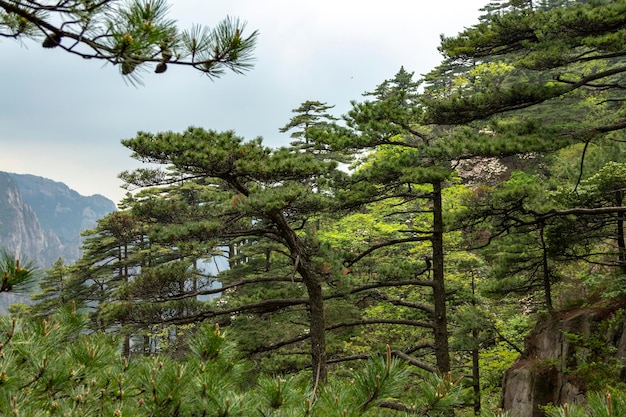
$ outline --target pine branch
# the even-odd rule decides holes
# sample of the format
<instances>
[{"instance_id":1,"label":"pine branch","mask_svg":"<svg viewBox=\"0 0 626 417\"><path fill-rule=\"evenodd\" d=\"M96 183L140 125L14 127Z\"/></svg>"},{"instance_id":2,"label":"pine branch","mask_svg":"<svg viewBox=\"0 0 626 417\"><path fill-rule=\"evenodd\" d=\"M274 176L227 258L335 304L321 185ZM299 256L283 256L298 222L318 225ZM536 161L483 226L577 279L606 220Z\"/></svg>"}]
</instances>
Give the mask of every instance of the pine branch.
<instances>
[{"instance_id":1,"label":"pine branch","mask_svg":"<svg viewBox=\"0 0 626 417\"><path fill-rule=\"evenodd\" d=\"M531 221L516 220L516 224L521 225L533 225L538 224L555 217L560 217L572 215L587 216L593 216L609 214L626 213L626 207L619 206L617 207L608 207L586 208L575 208L563 210L558 210L554 209L546 212L539 212L528 210L528 213L533 215L534 219Z\"/></svg>"},{"instance_id":2,"label":"pine branch","mask_svg":"<svg viewBox=\"0 0 626 417\"><path fill-rule=\"evenodd\" d=\"M229 315L238 314L246 312L254 312L260 314L272 312L289 307L308 304L309 300L305 298L296 298L292 299L272 299L230 308L223 310L206 310L199 313L181 317L164 318L160 321L165 324L172 324L181 325L201 322L208 319ZM144 322L134 319L129 321L136 324L141 324Z\"/></svg>"},{"instance_id":3,"label":"pine branch","mask_svg":"<svg viewBox=\"0 0 626 417\"><path fill-rule=\"evenodd\" d=\"M299 278L291 277L256 277L254 278L238 280L229 284L222 285L222 287L185 293L184 294L168 296L167 298L159 298L152 300L145 300L156 303L161 303L185 299L194 298L199 296L219 294L229 289L252 284L272 282L287 282L292 283L296 282L300 283L303 281Z\"/></svg>"},{"instance_id":4,"label":"pine branch","mask_svg":"<svg viewBox=\"0 0 626 417\"><path fill-rule=\"evenodd\" d=\"M433 307L422 303L410 302L400 299L395 299L387 296L381 293L377 292L377 297L382 300L386 301L394 305L398 306L402 306L406 307L420 310L427 313L431 318L435 316L435 312Z\"/></svg>"},{"instance_id":5,"label":"pine branch","mask_svg":"<svg viewBox=\"0 0 626 417\"><path fill-rule=\"evenodd\" d=\"M369 290L374 289L388 287L414 286L431 287L433 286L433 282L429 280L404 280L400 281L391 280L387 281L380 281L355 287L348 291L336 293L324 296L324 300L339 298L344 298L350 295ZM425 269L416 274L418 275L426 273L429 269Z\"/></svg>"},{"instance_id":6,"label":"pine branch","mask_svg":"<svg viewBox=\"0 0 626 417\"><path fill-rule=\"evenodd\" d=\"M367 256L372 253L379 249L385 248L391 246L403 243L408 243L415 242L428 241L432 240L430 236L426 237L420 236L415 236L410 238L398 239L390 240L386 242L370 246L369 248L361 253L355 257L349 260L344 261L344 266L348 268Z\"/></svg>"},{"instance_id":7,"label":"pine branch","mask_svg":"<svg viewBox=\"0 0 626 417\"><path fill-rule=\"evenodd\" d=\"M372 319L370 320L359 320L351 322L341 323L324 327L326 332L342 328L378 324L391 324L404 325L431 329L434 327L432 324L413 320L405 320L399 319L395 320L389 319L390 320L380 319L381 320ZM260 346L248 352L251 354L257 354L276 350L286 346L306 340L310 337L309 332L296 337L270 344L271 345Z\"/></svg>"},{"instance_id":8,"label":"pine branch","mask_svg":"<svg viewBox=\"0 0 626 417\"><path fill-rule=\"evenodd\" d=\"M86 59L96 59L120 66L122 75L130 77L131 82L140 80L135 70L150 62L156 64L155 73L164 73L169 65L188 66L200 71L211 78L222 75L225 68L238 74L251 67L251 53L255 46L258 32L254 31L247 37L242 37L246 24L227 18L221 22L211 31L207 29L179 33L173 21L165 19L169 6L165 0L134 1L115 7L119 0L105 0L98 2L60 2L54 5L41 4L34 1L0 0L0 10L4 10L6 18L1 26L8 28L8 32L0 32L0 37L19 39L23 37L34 38L44 36L43 48L57 48ZM191 41L190 51L184 50Z\"/></svg>"},{"instance_id":9,"label":"pine branch","mask_svg":"<svg viewBox=\"0 0 626 417\"><path fill-rule=\"evenodd\" d=\"M410 364L419 368L427 371L433 373L437 373L437 368L433 366L424 363L398 350L393 350L392 354L405 360Z\"/></svg>"},{"instance_id":10,"label":"pine branch","mask_svg":"<svg viewBox=\"0 0 626 417\"><path fill-rule=\"evenodd\" d=\"M409 416L412 411L411 409L403 404L389 401L383 401L380 405L381 408L385 408L406 413L407 413Z\"/></svg>"}]
</instances>

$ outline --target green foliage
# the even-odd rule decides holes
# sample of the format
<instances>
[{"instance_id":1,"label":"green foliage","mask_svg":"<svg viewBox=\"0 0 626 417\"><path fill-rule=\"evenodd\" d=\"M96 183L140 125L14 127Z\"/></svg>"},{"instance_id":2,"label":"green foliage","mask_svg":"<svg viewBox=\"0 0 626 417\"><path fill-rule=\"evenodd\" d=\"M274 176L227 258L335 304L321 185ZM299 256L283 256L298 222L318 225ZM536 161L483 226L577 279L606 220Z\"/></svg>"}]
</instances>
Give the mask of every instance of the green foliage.
<instances>
[{"instance_id":1,"label":"green foliage","mask_svg":"<svg viewBox=\"0 0 626 417\"><path fill-rule=\"evenodd\" d=\"M339 380L333 381L323 388L318 399L313 405L311 411L313 416L368 416L399 415L415 417L442 416L449 412L459 405L463 386L458 381L454 381L448 376L441 377L435 374L427 376L416 384L415 388L401 395L408 381L408 374L405 368L397 361L388 357L380 356L374 358L360 371L353 371L349 381ZM398 398L403 398L409 405L399 402ZM387 411L382 411L379 407L383 407Z\"/></svg>"},{"instance_id":2,"label":"green foliage","mask_svg":"<svg viewBox=\"0 0 626 417\"><path fill-rule=\"evenodd\" d=\"M480 253L490 266L489 275L492 279L484 281L483 292L487 294L500 296L513 293L524 294L538 290L544 290L546 305L550 310L552 301L549 291L551 284L559 279L553 264L560 259L563 248L558 246L556 240L547 240L555 224L536 220L536 213L544 212L555 205L546 197L545 187L539 176L517 171L512 173L509 179L492 188L483 187L476 190L465 204L465 210L459 210L457 218L462 225L471 225L465 229L469 232L468 239L473 245L484 247Z\"/></svg>"},{"instance_id":3,"label":"green foliage","mask_svg":"<svg viewBox=\"0 0 626 417\"><path fill-rule=\"evenodd\" d=\"M418 390L425 400L420 404L416 404L417 415L427 416L432 414L437 415L442 415L454 407L459 400L461 393L461 389L460 380L452 380L451 374L447 374L442 377L436 375L432 375L428 377L425 384L418 386Z\"/></svg>"},{"instance_id":4,"label":"green foliage","mask_svg":"<svg viewBox=\"0 0 626 417\"><path fill-rule=\"evenodd\" d=\"M209 358L196 357L179 363L167 357L134 357L129 360L120 355L120 340L103 332L84 334L86 318L70 310L61 310L48 319L27 321L4 318L2 325L7 335L2 347L1 372L3 382L0 386L0 409L3 415L45 416L50 414L103 416L110 415L165 416L182 415L198 415L202 387L206 388L208 381L213 380L212 388L220 390L222 396L234 387L228 383L229 376L244 370L232 356L226 356L221 349L215 349L223 339L219 333L202 326L192 341L195 346L203 345L213 347L213 355Z\"/></svg>"},{"instance_id":5,"label":"green foliage","mask_svg":"<svg viewBox=\"0 0 626 417\"><path fill-rule=\"evenodd\" d=\"M228 70L238 73L251 69L252 54L258 34L255 30L249 36L244 36L246 24L228 17L212 28L194 25L190 30L180 30L168 15L170 4L167 0L129 1L109 0L97 3L81 1L59 4L43 4L10 0L0 4L0 37L38 40L43 39L42 46L46 48L58 48L85 58L98 59L119 66L121 74L128 77L133 82L140 82L138 74L152 64L156 73L164 73L170 65L190 66L212 78L221 76Z\"/></svg>"},{"instance_id":6,"label":"green foliage","mask_svg":"<svg viewBox=\"0 0 626 417\"><path fill-rule=\"evenodd\" d=\"M279 129L280 133L291 132L289 136L295 140L290 144L294 148L327 158L331 158L345 161L349 160L335 152L331 152L329 147L316 145L310 139L311 131L322 130L330 126L333 121L339 120L326 112L334 107L321 102L308 100L304 102L297 108L291 111L297 115L293 116L288 124Z\"/></svg>"},{"instance_id":7,"label":"green foliage","mask_svg":"<svg viewBox=\"0 0 626 417\"><path fill-rule=\"evenodd\" d=\"M622 391L616 390L608 390L604 391L596 391L590 392L587 396L587 402L585 405L577 404L566 404L560 407L548 406L544 408L547 417L621 417L626 416L626 396Z\"/></svg>"},{"instance_id":8,"label":"green foliage","mask_svg":"<svg viewBox=\"0 0 626 417\"><path fill-rule=\"evenodd\" d=\"M29 292L34 286L38 278L37 270L33 262L18 258L6 248L0 248L0 272L2 275L0 287L0 292Z\"/></svg>"},{"instance_id":9,"label":"green foliage","mask_svg":"<svg viewBox=\"0 0 626 417\"><path fill-rule=\"evenodd\" d=\"M511 367L513 363L519 356L519 352L511 348L511 346L504 342L499 342L497 345L483 350L480 355L480 364L482 389L486 391L496 390L501 387L505 371Z\"/></svg>"},{"instance_id":10,"label":"green foliage","mask_svg":"<svg viewBox=\"0 0 626 417\"><path fill-rule=\"evenodd\" d=\"M624 5L610 2L523 1L490 3L483 21L454 38L443 38L441 50L449 60L426 76L426 91L404 68L353 105L340 126L324 102L305 101L281 132L290 132L295 141L290 147L270 149L259 139L246 141L234 134L192 127L182 132L145 133L123 141L136 159L166 167L121 173L128 187L147 188L126 200L126 210L106 217L87 237L84 257L70 274L60 262L45 279L40 310L49 315L58 295L94 312L90 335L83 330L86 318L68 310L40 322L17 320L2 348L0 383L2 412L37 416L41 413L104 415L423 416L447 415L461 400L465 386L448 375L410 373L398 357L423 370L450 369L450 350L460 369L479 362L483 387L493 391L521 348L534 306L532 291L541 287L548 310L553 313L551 290L559 280L580 289L579 280L608 296L622 296L623 274L610 285L608 267L625 265L623 219L619 209L604 217L579 210L622 206L626 167L616 161L622 147L610 143L623 127L623 89ZM170 63L187 63L213 77L226 68L243 71L256 34L244 39L240 22L227 20L212 31L197 26L180 34L166 17L167 2L157 0L109 9L102 39L125 75L131 75L146 62L155 62L159 73ZM614 354L601 338L566 335L577 350L577 367L562 369L591 387L601 389L621 368L617 362L596 360ZM527 172L515 171L502 183L473 177L472 188L460 185L463 163L512 156ZM20 10L2 13L0 25L16 36L37 32ZM368 359L354 368L342 367L326 382L326 354L334 361ZM219 328L207 320L228 325L239 354L255 358L254 364L239 360ZM222 257L228 260L228 269L212 274L197 266ZM55 47L69 35L52 33L43 43ZM6 291L26 281L7 277L20 267L5 275ZM464 242L487 249L470 253L461 251ZM350 173L338 169L338 162L352 161ZM481 298L489 292L507 296L496 301ZM505 306L515 292L526 298ZM202 298L222 291L219 301ZM54 343L63 348L53 357L50 353ZM156 353L152 358L135 355L137 351ZM587 155L591 158L584 173L580 170ZM376 356L385 344L388 354Z\"/></svg>"},{"instance_id":11,"label":"green foliage","mask_svg":"<svg viewBox=\"0 0 626 417\"><path fill-rule=\"evenodd\" d=\"M534 2L521 1L519 8L511 2L492 2L485 9L488 13L479 24L465 30L455 37L443 38L440 48L447 60L426 76L425 119L428 123L460 126L448 129L455 147L464 150L467 156L504 156L529 152L550 152L578 143L586 150L623 129L622 97L618 80L624 70L623 57L624 5L608 1L587 2L577 1L559 2L545 1L539 6Z\"/></svg>"},{"instance_id":12,"label":"green foliage","mask_svg":"<svg viewBox=\"0 0 626 417\"><path fill-rule=\"evenodd\" d=\"M580 180L584 180L595 174L610 161L623 161L626 148L622 142L608 139L590 143L587 147L585 144L579 144L564 148L549 157L549 163L546 167L551 177L560 179L569 183L575 183Z\"/></svg>"},{"instance_id":13,"label":"green foliage","mask_svg":"<svg viewBox=\"0 0 626 417\"><path fill-rule=\"evenodd\" d=\"M603 321L598 328L590 329L589 334L583 334L563 333L571 353L572 359L571 363L561 364L564 373L571 375L585 387L588 392L601 390L607 387L623 387L621 376L624 366L621 359L617 355L617 348L612 344L608 342L621 328L625 312L620 311L608 319Z\"/></svg>"},{"instance_id":14,"label":"green foliage","mask_svg":"<svg viewBox=\"0 0 626 417\"><path fill-rule=\"evenodd\" d=\"M167 306L168 299L187 300L179 315L170 321L178 324L191 323L208 318L221 319L247 333L241 332L242 349L252 354L275 350L283 346L296 347L295 356L303 353L302 340L315 339L312 346L321 346L319 358L312 350L310 358L324 362L326 353L325 314L335 310L323 308L326 283L332 283L338 264L331 251L324 248L316 237L321 217L333 215L337 204L332 192L334 184L347 176L337 169L337 163L297 147L270 149L263 145L261 138L247 141L231 132L218 132L192 127L181 133L167 132L155 134L141 132L134 138L122 142L134 152L134 158L167 166L167 170L140 170L121 174L129 185L141 187L162 186L138 195L131 205L133 216L145 220L145 234L152 247L159 246L168 257L155 260L149 268L142 264L140 277L125 285L133 296L141 295L142 281L152 271L155 277L145 282L172 282L171 294L159 294L153 305ZM215 277L225 286L220 303L197 302L194 298L210 290L185 283L175 292L176 282L188 273L195 274L188 266L190 261L208 260L208 254L229 260L229 268ZM272 322L276 320L287 324L276 334L254 330L249 318L259 316ZM194 242L195 251L190 254L181 251L189 242ZM322 363L322 381L327 370ZM200 282L207 277L197 273ZM300 360L293 367L302 368ZM309 307L308 314L301 306Z\"/></svg>"},{"instance_id":15,"label":"green foliage","mask_svg":"<svg viewBox=\"0 0 626 417\"><path fill-rule=\"evenodd\" d=\"M621 206L623 198L623 191L626 186L626 164L613 161L609 161L593 175L583 181L575 189L563 190L569 192L570 200L584 207Z\"/></svg>"},{"instance_id":16,"label":"green foliage","mask_svg":"<svg viewBox=\"0 0 626 417\"><path fill-rule=\"evenodd\" d=\"M63 260L59 258L44 275L41 279L39 283L40 292L31 296L31 299L37 302L32 310L38 314L47 315L59 307L69 303L71 301L65 298L63 292L65 287L70 279L71 268L65 265Z\"/></svg>"},{"instance_id":17,"label":"green foliage","mask_svg":"<svg viewBox=\"0 0 626 417\"><path fill-rule=\"evenodd\" d=\"M0 324L3 334L0 359L0 411L1 415L40 417L54 415L125 416L248 416L258 414L276 417L298 415L323 416L381 416L380 407L386 407L394 415L424 416L447 410L458 404L460 386L448 378L431 377L420 383L420 389L407 395L405 391L409 376L407 368L397 359L392 359L390 354L375 357L351 373L349 378L334 379L325 387L318 386L316 394L299 375L287 378L264 376L257 380L250 380L250 364L236 358L230 344L218 328L201 325L189 340L189 356L176 360L166 355L122 357L120 349L120 339L104 332L84 333L88 318L70 309L62 309L46 319L13 319L3 316ZM411 405L407 406L402 403L403 398L409 400Z\"/></svg>"}]
</instances>

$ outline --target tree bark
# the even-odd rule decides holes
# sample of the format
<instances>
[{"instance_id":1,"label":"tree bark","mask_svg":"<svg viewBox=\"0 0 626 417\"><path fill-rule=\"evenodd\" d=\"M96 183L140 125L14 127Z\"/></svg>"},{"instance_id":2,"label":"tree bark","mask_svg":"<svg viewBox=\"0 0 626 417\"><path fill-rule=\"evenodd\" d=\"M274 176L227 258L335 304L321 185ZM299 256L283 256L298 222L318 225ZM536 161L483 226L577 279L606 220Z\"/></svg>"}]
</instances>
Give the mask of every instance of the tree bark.
<instances>
[{"instance_id":1,"label":"tree bark","mask_svg":"<svg viewBox=\"0 0 626 417\"><path fill-rule=\"evenodd\" d=\"M480 361L479 363L480 352L479 329L473 326L472 331L472 337L473 345L471 353L472 357L472 380L474 399L473 409L476 416L480 415L481 407L481 395L480 372ZM477 307L476 292L476 283L475 276L472 272L471 290L472 288L472 305L474 309Z\"/></svg>"},{"instance_id":2,"label":"tree bark","mask_svg":"<svg viewBox=\"0 0 626 417\"><path fill-rule=\"evenodd\" d=\"M307 279L305 282L309 298L310 326L311 357L312 361L312 369L315 386L326 383L327 377L327 366L325 320L323 307L322 288L321 283Z\"/></svg>"},{"instance_id":3,"label":"tree bark","mask_svg":"<svg viewBox=\"0 0 626 417\"><path fill-rule=\"evenodd\" d=\"M626 273L626 243L624 235L624 215L621 213L617 213L617 231L618 255L618 259L623 273ZM623 196L621 191L619 191L616 197L616 206L621 207L623 203Z\"/></svg>"},{"instance_id":4,"label":"tree bark","mask_svg":"<svg viewBox=\"0 0 626 417\"><path fill-rule=\"evenodd\" d=\"M447 326L446 295L444 279L443 222L442 187L440 181L435 181L433 184L433 224L432 247L433 289L434 309L435 313L434 318L434 330L435 352L437 367L440 373L445 374L451 371Z\"/></svg>"},{"instance_id":5,"label":"tree bark","mask_svg":"<svg viewBox=\"0 0 626 417\"><path fill-rule=\"evenodd\" d=\"M325 384L327 376L326 334L325 325L324 302L322 287L322 282L311 263L310 252L305 243L299 238L281 213L274 213L272 219L280 231L294 261L294 268L301 277L306 288L309 301L310 327L311 359L314 387Z\"/></svg>"},{"instance_id":6,"label":"tree bark","mask_svg":"<svg viewBox=\"0 0 626 417\"><path fill-rule=\"evenodd\" d=\"M480 375L479 355L478 336L478 330L473 328L472 333L473 342L477 345L473 347L471 352L472 358L472 374L473 382L472 380L474 402L473 406L474 414L478 416L481 410L481 398Z\"/></svg>"},{"instance_id":7,"label":"tree bark","mask_svg":"<svg viewBox=\"0 0 626 417\"><path fill-rule=\"evenodd\" d=\"M548 260L547 253L547 247L545 242L544 233L544 227L542 226L540 233L541 242L542 248L542 257L543 279L544 293L546 305L547 309L550 314L554 314L554 308L552 303L551 290L550 273Z\"/></svg>"}]
</instances>

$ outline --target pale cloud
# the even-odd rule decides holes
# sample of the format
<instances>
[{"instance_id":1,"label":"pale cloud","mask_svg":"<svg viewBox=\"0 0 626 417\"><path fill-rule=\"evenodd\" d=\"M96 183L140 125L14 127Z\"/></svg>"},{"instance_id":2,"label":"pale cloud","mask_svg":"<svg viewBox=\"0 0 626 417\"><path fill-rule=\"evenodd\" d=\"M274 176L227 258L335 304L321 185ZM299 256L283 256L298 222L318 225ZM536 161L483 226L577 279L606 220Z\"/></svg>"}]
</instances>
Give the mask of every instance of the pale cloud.
<instances>
[{"instance_id":1,"label":"pale cloud","mask_svg":"<svg viewBox=\"0 0 626 417\"><path fill-rule=\"evenodd\" d=\"M125 195L116 176L121 171L139 166L119 140L132 137L139 131L182 130L191 125L220 130L232 129L245 138L263 136L267 145L278 146L290 140L277 132L292 116L291 110L306 100L320 100L336 105L337 116L348 111L350 100L359 100L363 92L372 90L385 79L392 77L401 66L419 75L431 69L442 60L437 51L440 34L453 35L477 22L478 11L487 1L461 0L420 1L416 0L388 0L384 2L368 2L349 0L318 0L314 2L287 0L173 0L171 14L184 28L196 23L213 25L228 15L247 21L249 30L258 29L260 34L255 68L244 76L230 74L213 82L186 68L172 68L162 75L145 74L143 87L135 88L124 83L116 68L81 59L53 50L45 50L33 42L26 42L27 49L12 41L0 40L0 78L2 85L0 104L0 170L39 175L64 182L82 194L101 193L117 202Z\"/></svg>"}]
</instances>

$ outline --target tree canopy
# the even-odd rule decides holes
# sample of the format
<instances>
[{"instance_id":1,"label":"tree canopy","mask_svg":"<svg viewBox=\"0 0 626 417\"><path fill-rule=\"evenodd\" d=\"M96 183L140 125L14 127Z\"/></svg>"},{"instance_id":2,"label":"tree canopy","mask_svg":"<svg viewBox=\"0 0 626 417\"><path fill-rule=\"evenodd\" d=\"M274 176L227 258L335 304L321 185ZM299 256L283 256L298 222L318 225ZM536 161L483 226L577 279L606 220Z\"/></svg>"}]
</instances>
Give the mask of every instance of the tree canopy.
<instances>
[{"instance_id":1,"label":"tree canopy","mask_svg":"<svg viewBox=\"0 0 626 417\"><path fill-rule=\"evenodd\" d=\"M626 257L624 229L626 166L618 160L626 153L622 133L626 123L624 105L625 3L606 1L492 1L478 24L455 37L441 39L445 61L420 81L403 68L369 92L340 119L328 113L334 106L317 101L304 101L281 132L291 132L292 145L271 149L260 138L246 140L233 133L193 127L181 132L140 133L122 142L139 161L157 165L120 174L128 187L141 189L126 199L123 210L103 218L85 241L85 256L70 269L58 261L42 282L41 307L30 311L47 316L43 321L0 322L8 340L1 346L0 365L20 377L6 384L0 371L0 389L26 395L30 386L37 404L69 410L78 404L78 395L63 393L75 376L89 405L108 411L134 411L128 397L140 398L147 409L174 415L209 407L221 416L231 409L267 415L375 415L408 415L446 415L463 387L473 389L463 403L481 413L481 386L494 389L518 353L532 320L552 319L572 306L623 306ZM582 392L602 375L607 386L623 383L623 356L614 361L605 339L578 345L581 359L594 350L600 353L591 366L561 357L533 362L536 345L524 359L535 367L577 375ZM130 43L110 59L123 66L126 61L188 64L214 76L209 67L229 64L211 53L191 52L164 60L161 43L131 53ZM122 43L148 36L153 24L146 16L166 3L156 1L112 8L140 26L111 26L100 39L104 44L120 33ZM50 363L44 351L55 339L36 344L31 340L58 334L63 319L76 325L63 335L75 345ZM76 52L58 33L42 24L45 44ZM21 13L8 11L4 28L19 39L29 26L17 27ZM90 337L101 339L106 358L116 357L112 367L92 353ZM221 330L231 331L240 357L229 355ZM237 27L222 31L232 49L242 41ZM618 340L624 315L612 316L610 339ZM10 258L5 277L7 291L29 281L12 278ZM612 406L612 398L590 395L590 407ZM417 391L430 400L405 406ZM293 379L263 375L266 371L296 374ZM94 376L87 362L106 371L106 378ZM85 334L86 312L92 313L91 335ZM78 17L58 31L80 27ZM410 373L399 365L400 359L412 365ZM20 347L34 345L30 358ZM564 410L547 407L547 413L558 414ZM182 388L188 390L189 402L183 401ZM456 380L451 373L472 375ZM582 335L558 335L578 340ZM122 341L109 337L120 332Z\"/></svg>"},{"instance_id":2,"label":"tree canopy","mask_svg":"<svg viewBox=\"0 0 626 417\"><path fill-rule=\"evenodd\" d=\"M525 7L501 14L492 15L489 19L453 37L443 38L440 49L449 64L454 63L466 68L496 60L500 60L511 65L510 77L499 83L484 84L484 77L475 78L472 84L459 87L446 100L441 97L429 102L428 120L440 124L459 124L485 118L508 111L521 109L540 104L580 91L589 96L596 96L600 90L609 96L598 95L597 104L606 106L618 104L623 100L620 74L626 71L623 65L626 21L626 7L623 2L605 1L571 2L566 6L536 9ZM623 128L625 123L622 116L588 128L584 130L591 134L590 128L603 133ZM477 83L481 83L481 89L476 89Z\"/></svg>"}]
</instances>

